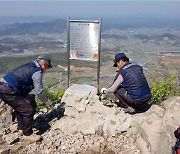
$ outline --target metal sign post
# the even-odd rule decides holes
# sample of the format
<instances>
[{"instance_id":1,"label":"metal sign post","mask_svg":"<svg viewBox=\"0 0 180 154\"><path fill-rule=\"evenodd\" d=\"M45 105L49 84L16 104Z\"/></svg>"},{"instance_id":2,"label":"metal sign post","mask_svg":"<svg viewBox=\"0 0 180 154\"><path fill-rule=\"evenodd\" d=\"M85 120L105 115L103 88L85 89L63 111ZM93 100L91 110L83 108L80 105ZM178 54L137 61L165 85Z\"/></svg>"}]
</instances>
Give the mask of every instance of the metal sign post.
<instances>
[{"instance_id":1,"label":"metal sign post","mask_svg":"<svg viewBox=\"0 0 180 154\"><path fill-rule=\"evenodd\" d=\"M67 20L67 46L68 60L68 88L70 84L70 30L69 32L70 27L69 23L70 17L68 17Z\"/></svg>"},{"instance_id":2,"label":"metal sign post","mask_svg":"<svg viewBox=\"0 0 180 154\"><path fill-rule=\"evenodd\" d=\"M70 18L68 16L67 23L67 30L68 28L67 37L67 42L68 62L68 88L70 84L70 59L82 60L97 61L97 75L98 93L99 91L99 87L100 67L100 60L101 40L101 19L97 20L70 20Z\"/></svg>"},{"instance_id":3,"label":"metal sign post","mask_svg":"<svg viewBox=\"0 0 180 154\"><path fill-rule=\"evenodd\" d=\"M99 28L100 26L99 31L99 35L98 40L99 38L98 45L98 58L97 71L97 85L98 85L97 89L97 93L99 93L99 90L100 86L99 88L100 82L99 84L100 76L100 58L101 44L101 28L102 20L100 17L99 22Z\"/></svg>"}]
</instances>

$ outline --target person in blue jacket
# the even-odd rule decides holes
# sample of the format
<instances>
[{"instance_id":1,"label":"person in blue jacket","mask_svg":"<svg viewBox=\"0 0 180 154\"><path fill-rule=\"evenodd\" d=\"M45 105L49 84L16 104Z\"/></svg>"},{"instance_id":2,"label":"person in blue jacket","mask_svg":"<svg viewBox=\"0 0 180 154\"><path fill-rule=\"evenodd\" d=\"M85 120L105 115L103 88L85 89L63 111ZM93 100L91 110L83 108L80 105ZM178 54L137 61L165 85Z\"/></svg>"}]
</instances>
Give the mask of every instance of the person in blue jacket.
<instances>
[{"instance_id":1,"label":"person in blue jacket","mask_svg":"<svg viewBox=\"0 0 180 154\"><path fill-rule=\"evenodd\" d=\"M120 100L119 102L119 106L123 108L125 112L130 113L135 113L139 111L148 106L147 104L151 97L151 94L149 86L145 76L143 72L143 70L142 66L135 64L130 63L128 58L125 54L120 52L115 55L114 63L113 67L118 67L117 75L116 76L112 85L108 88L102 88L101 91L104 94L114 93L115 96Z\"/></svg>"},{"instance_id":2,"label":"person in blue jacket","mask_svg":"<svg viewBox=\"0 0 180 154\"><path fill-rule=\"evenodd\" d=\"M41 139L40 135L33 134L32 125L33 121L33 117L35 113L35 110L32 104L28 101L27 96L33 89L37 96L43 104L44 104L49 107L52 103L46 96L44 92L43 87L42 81L43 73L48 69L52 67L50 58L45 55L43 55L38 57L35 61L27 63L14 69L6 74L0 81L0 97L3 101L14 109L17 117L19 134L24 135L24 140L32 141L33 142L37 141Z\"/></svg>"}]
</instances>

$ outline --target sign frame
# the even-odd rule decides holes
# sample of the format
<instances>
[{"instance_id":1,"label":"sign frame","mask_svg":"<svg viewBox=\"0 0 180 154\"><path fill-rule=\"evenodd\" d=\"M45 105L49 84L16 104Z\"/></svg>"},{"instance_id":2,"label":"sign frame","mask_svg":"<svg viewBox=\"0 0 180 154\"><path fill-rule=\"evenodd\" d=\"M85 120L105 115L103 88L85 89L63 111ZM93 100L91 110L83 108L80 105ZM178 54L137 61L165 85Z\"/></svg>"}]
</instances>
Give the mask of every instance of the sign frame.
<instances>
[{"instance_id":1,"label":"sign frame","mask_svg":"<svg viewBox=\"0 0 180 154\"><path fill-rule=\"evenodd\" d=\"M98 56L97 61L91 60L88 61L92 61L97 62L97 93L99 93L99 86L100 70L100 58L101 42L101 32L102 18L99 18L99 20L71 20L70 17L67 17L67 45L68 61L68 88L70 85L70 59L71 61L70 54L70 48L71 50L70 43L70 37L71 39L70 34L71 36L70 31L70 23L74 22L75 23L92 23L99 24L98 39ZM82 59L73 59L76 60L84 60Z\"/></svg>"}]
</instances>

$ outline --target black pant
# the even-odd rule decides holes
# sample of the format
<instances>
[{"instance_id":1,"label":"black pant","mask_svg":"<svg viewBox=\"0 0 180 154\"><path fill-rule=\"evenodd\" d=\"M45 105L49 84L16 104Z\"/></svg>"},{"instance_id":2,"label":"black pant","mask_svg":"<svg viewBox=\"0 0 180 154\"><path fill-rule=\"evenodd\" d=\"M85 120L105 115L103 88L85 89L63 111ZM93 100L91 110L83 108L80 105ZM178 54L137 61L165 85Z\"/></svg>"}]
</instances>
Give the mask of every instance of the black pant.
<instances>
[{"instance_id":1,"label":"black pant","mask_svg":"<svg viewBox=\"0 0 180 154\"><path fill-rule=\"evenodd\" d=\"M18 93L9 86L7 84L0 82L0 98L6 103L14 109L16 113L18 124L18 128L21 130L23 130L23 134L27 136L31 135L33 133L32 129L33 117L35 113L35 111L31 104L27 101L25 97L18 95Z\"/></svg>"},{"instance_id":2,"label":"black pant","mask_svg":"<svg viewBox=\"0 0 180 154\"><path fill-rule=\"evenodd\" d=\"M114 94L120 101L120 102L119 106L124 108L131 107L137 110L140 110L146 107L146 105L150 99L150 97L151 99L150 94L139 100L136 100L132 99L132 98L123 87L119 88Z\"/></svg>"}]
</instances>

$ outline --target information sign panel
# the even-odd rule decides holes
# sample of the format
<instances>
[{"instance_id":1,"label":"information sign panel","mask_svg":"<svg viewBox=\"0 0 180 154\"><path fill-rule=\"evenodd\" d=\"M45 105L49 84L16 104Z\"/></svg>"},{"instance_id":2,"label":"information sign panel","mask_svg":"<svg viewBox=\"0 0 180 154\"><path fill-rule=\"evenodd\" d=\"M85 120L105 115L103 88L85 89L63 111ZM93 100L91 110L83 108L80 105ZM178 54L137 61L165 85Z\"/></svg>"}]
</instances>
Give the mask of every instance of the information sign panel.
<instances>
[{"instance_id":1,"label":"information sign panel","mask_svg":"<svg viewBox=\"0 0 180 154\"><path fill-rule=\"evenodd\" d=\"M99 36L100 28L99 23L82 22L78 22L71 22L69 23L70 37L70 59L86 60L97 61L98 61L98 54Z\"/></svg>"},{"instance_id":2,"label":"information sign panel","mask_svg":"<svg viewBox=\"0 0 180 154\"><path fill-rule=\"evenodd\" d=\"M68 62L68 88L70 84L70 59L85 60L96 61L97 63L97 93L99 93L99 88L100 68L100 59L101 39L101 19L100 17L99 21L95 20L70 20L69 16L67 22L67 42Z\"/></svg>"}]
</instances>

